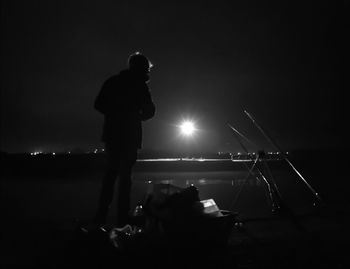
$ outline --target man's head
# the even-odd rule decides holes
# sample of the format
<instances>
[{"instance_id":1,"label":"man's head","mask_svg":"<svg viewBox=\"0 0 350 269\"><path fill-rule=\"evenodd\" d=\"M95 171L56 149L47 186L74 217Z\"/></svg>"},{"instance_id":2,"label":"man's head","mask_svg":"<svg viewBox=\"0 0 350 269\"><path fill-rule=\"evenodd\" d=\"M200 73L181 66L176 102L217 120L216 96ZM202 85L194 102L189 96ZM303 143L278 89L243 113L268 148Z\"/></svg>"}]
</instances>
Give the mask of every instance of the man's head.
<instances>
[{"instance_id":1,"label":"man's head","mask_svg":"<svg viewBox=\"0 0 350 269\"><path fill-rule=\"evenodd\" d=\"M136 53L131 54L128 59L128 66L131 71L134 71L138 73L148 74L153 65L152 64L148 59L148 58L143 55L139 52L134 52Z\"/></svg>"}]
</instances>

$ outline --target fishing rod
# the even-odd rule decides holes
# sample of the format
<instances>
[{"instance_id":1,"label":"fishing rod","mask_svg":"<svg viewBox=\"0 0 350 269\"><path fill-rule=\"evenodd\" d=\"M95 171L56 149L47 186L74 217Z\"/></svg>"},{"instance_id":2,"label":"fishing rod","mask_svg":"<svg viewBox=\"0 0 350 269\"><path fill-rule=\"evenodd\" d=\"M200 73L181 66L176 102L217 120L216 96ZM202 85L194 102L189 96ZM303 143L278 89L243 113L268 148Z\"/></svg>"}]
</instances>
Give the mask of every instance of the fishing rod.
<instances>
[{"instance_id":1,"label":"fishing rod","mask_svg":"<svg viewBox=\"0 0 350 269\"><path fill-rule=\"evenodd\" d=\"M249 113L245 110L244 111L244 112L256 127L262 134L269 143L282 154L283 158L288 164L292 169L306 185L308 188L313 194L317 199L317 201L321 202L321 199L319 195L316 191L307 181L296 168L291 162L286 155L277 144L267 133L262 127L260 124L258 124L254 117Z\"/></svg>"},{"instance_id":2,"label":"fishing rod","mask_svg":"<svg viewBox=\"0 0 350 269\"><path fill-rule=\"evenodd\" d=\"M240 138L239 140L238 136L245 140L250 144L258 148L258 146L245 136L232 126L231 124L227 123L228 127L234 131L234 134L237 140L241 146L244 150L244 151L248 153L248 151L246 147L245 147L243 143L241 143Z\"/></svg>"}]
</instances>

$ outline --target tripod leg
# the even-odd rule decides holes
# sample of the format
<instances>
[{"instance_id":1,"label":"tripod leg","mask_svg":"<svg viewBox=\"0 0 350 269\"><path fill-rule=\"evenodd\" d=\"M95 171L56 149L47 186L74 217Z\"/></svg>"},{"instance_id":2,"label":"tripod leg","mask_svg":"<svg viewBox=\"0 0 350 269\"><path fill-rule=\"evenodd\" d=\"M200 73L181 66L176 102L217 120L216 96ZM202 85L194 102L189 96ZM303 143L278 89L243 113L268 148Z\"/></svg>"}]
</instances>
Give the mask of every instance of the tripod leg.
<instances>
[{"instance_id":1,"label":"tripod leg","mask_svg":"<svg viewBox=\"0 0 350 269\"><path fill-rule=\"evenodd\" d=\"M279 208L280 207L278 202L276 202L274 193L272 187L271 189L271 185L264 175L261 172L260 175L262 179L266 184L268 192L268 197L269 197L272 209L272 212L276 212Z\"/></svg>"},{"instance_id":2,"label":"tripod leg","mask_svg":"<svg viewBox=\"0 0 350 269\"><path fill-rule=\"evenodd\" d=\"M277 213L283 211L290 211L290 210L284 201L283 202L282 196L272 174L272 173L266 161L267 160L262 160L265 171L269 174L269 179L273 193L275 198L278 202L278 208L276 212Z\"/></svg>"},{"instance_id":3,"label":"tripod leg","mask_svg":"<svg viewBox=\"0 0 350 269\"><path fill-rule=\"evenodd\" d=\"M256 159L253 164L251 168L250 169L246 163L244 163L244 164L246 168L248 171L248 173L246 177L244 178L243 183L238 191L238 192L235 198L231 204L230 207L231 208L233 207L238 199L239 196L242 190L245 183L251 174L254 178L255 175L253 173L254 167L256 166L258 159Z\"/></svg>"},{"instance_id":4,"label":"tripod leg","mask_svg":"<svg viewBox=\"0 0 350 269\"><path fill-rule=\"evenodd\" d=\"M269 181L264 175L260 169L256 167L257 163L257 162L259 159L259 155L258 155L254 162L254 163L250 169L249 168L246 164L245 164L247 171L248 169L248 174L246 178L246 179L251 175L257 179L259 179L259 177L254 175L253 170L256 169L258 170L259 175L263 182L265 182L267 189L268 197L271 205L272 211L273 212L278 212L278 211L280 208L280 199L276 199L276 196L275 191L273 187Z\"/></svg>"}]
</instances>

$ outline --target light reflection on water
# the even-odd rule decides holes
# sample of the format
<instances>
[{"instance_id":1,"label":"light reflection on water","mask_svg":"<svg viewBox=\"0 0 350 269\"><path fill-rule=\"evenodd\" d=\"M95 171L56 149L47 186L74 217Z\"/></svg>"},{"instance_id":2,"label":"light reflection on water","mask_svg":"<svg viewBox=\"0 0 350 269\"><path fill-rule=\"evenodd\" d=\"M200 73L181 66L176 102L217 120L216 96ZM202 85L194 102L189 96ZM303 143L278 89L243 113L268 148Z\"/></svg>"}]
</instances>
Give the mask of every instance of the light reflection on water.
<instances>
[{"instance_id":1,"label":"light reflection on water","mask_svg":"<svg viewBox=\"0 0 350 269\"><path fill-rule=\"evenodd\" d=\"M150 190L154 184L169 184L177 187L184 188L194 185L198 189L201 200L210 199L214 199L221 209L238 212L245 217L261 217L271 215L271 205L268 196L266 184L260 180L247 175L249 172L241 171L218 171L213 172L174 172L144 173L134 174L133 193L133 205L144 199L146 190ZM289 173L277 173L275 180L282 194L282 198L294 209L299 212L303 212L309 210L312 203L311 195L300 183L294 176Z\"/></svg>"},{"instance_id":2,"label":"light reflection on water","mask_svg":"<svg viewBox=\"0 0 350 269\"><path fill-rule=\"evenodd\" d=\"M1 198L3 205L12 205L13 210L9 211L9 218L21 216L25 218L85 218L93 217L96 207L103 173L87 176L83 176L50 180L24 178L16 180L5 179L1 181L1 188L4 194ZM271 214L271 207L266 192L265 184L250 177L246 180L247 172L227 171L210 172L139 172L133 174L131 205L135 207L138 202L144 201L146 195L154 184L169 184L184 188L192 184L198 188L200 200L214 199L220 209L238 212L243 216L253 217L264 216ZM297 211L307 210L312 203L312 197L299 180L287 173L279 173L275 178L285 202ZM111 209L112 219L115 209L114 203Z\"/></svg>"}]
</instances>

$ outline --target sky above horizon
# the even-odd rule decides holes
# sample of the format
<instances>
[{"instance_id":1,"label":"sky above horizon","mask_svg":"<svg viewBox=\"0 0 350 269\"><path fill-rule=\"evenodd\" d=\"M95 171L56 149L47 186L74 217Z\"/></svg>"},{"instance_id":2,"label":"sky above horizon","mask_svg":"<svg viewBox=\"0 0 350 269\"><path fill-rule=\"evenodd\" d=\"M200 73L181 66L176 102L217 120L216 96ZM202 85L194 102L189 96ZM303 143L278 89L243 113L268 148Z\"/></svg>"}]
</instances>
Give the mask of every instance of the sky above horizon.
<instances>
[{"instance_id":1,"label":"sky above horizon","mask_svg":"<svg viewBox=\"0 0 350 269\"><path fill-rule=\"evenodd\" d=\"M343 146L342 133L345 117L343 110L344 101L340 96L341 60L343 53L343 7L334 1L302 2L289 1L264 3L260 1L47 1L2 1L1 45L1 141L0 150L14 152L45 150L61 151L76 148L90 149L102 146L100 139L103 119L93 108L93 102L103 83L107 78L125 68L127 57L136 50L144 53L154 64L149 85L157 108L156 117L144 123L144 148L157 150L212 151L241 150L226 123L231 124L262 148L271 149L268 144L242 111L248 110L283 149L336 147ZM181 137L177 126L184 119L193 119L199 131L191 138Z\"/></svg>"}]
</instances>

